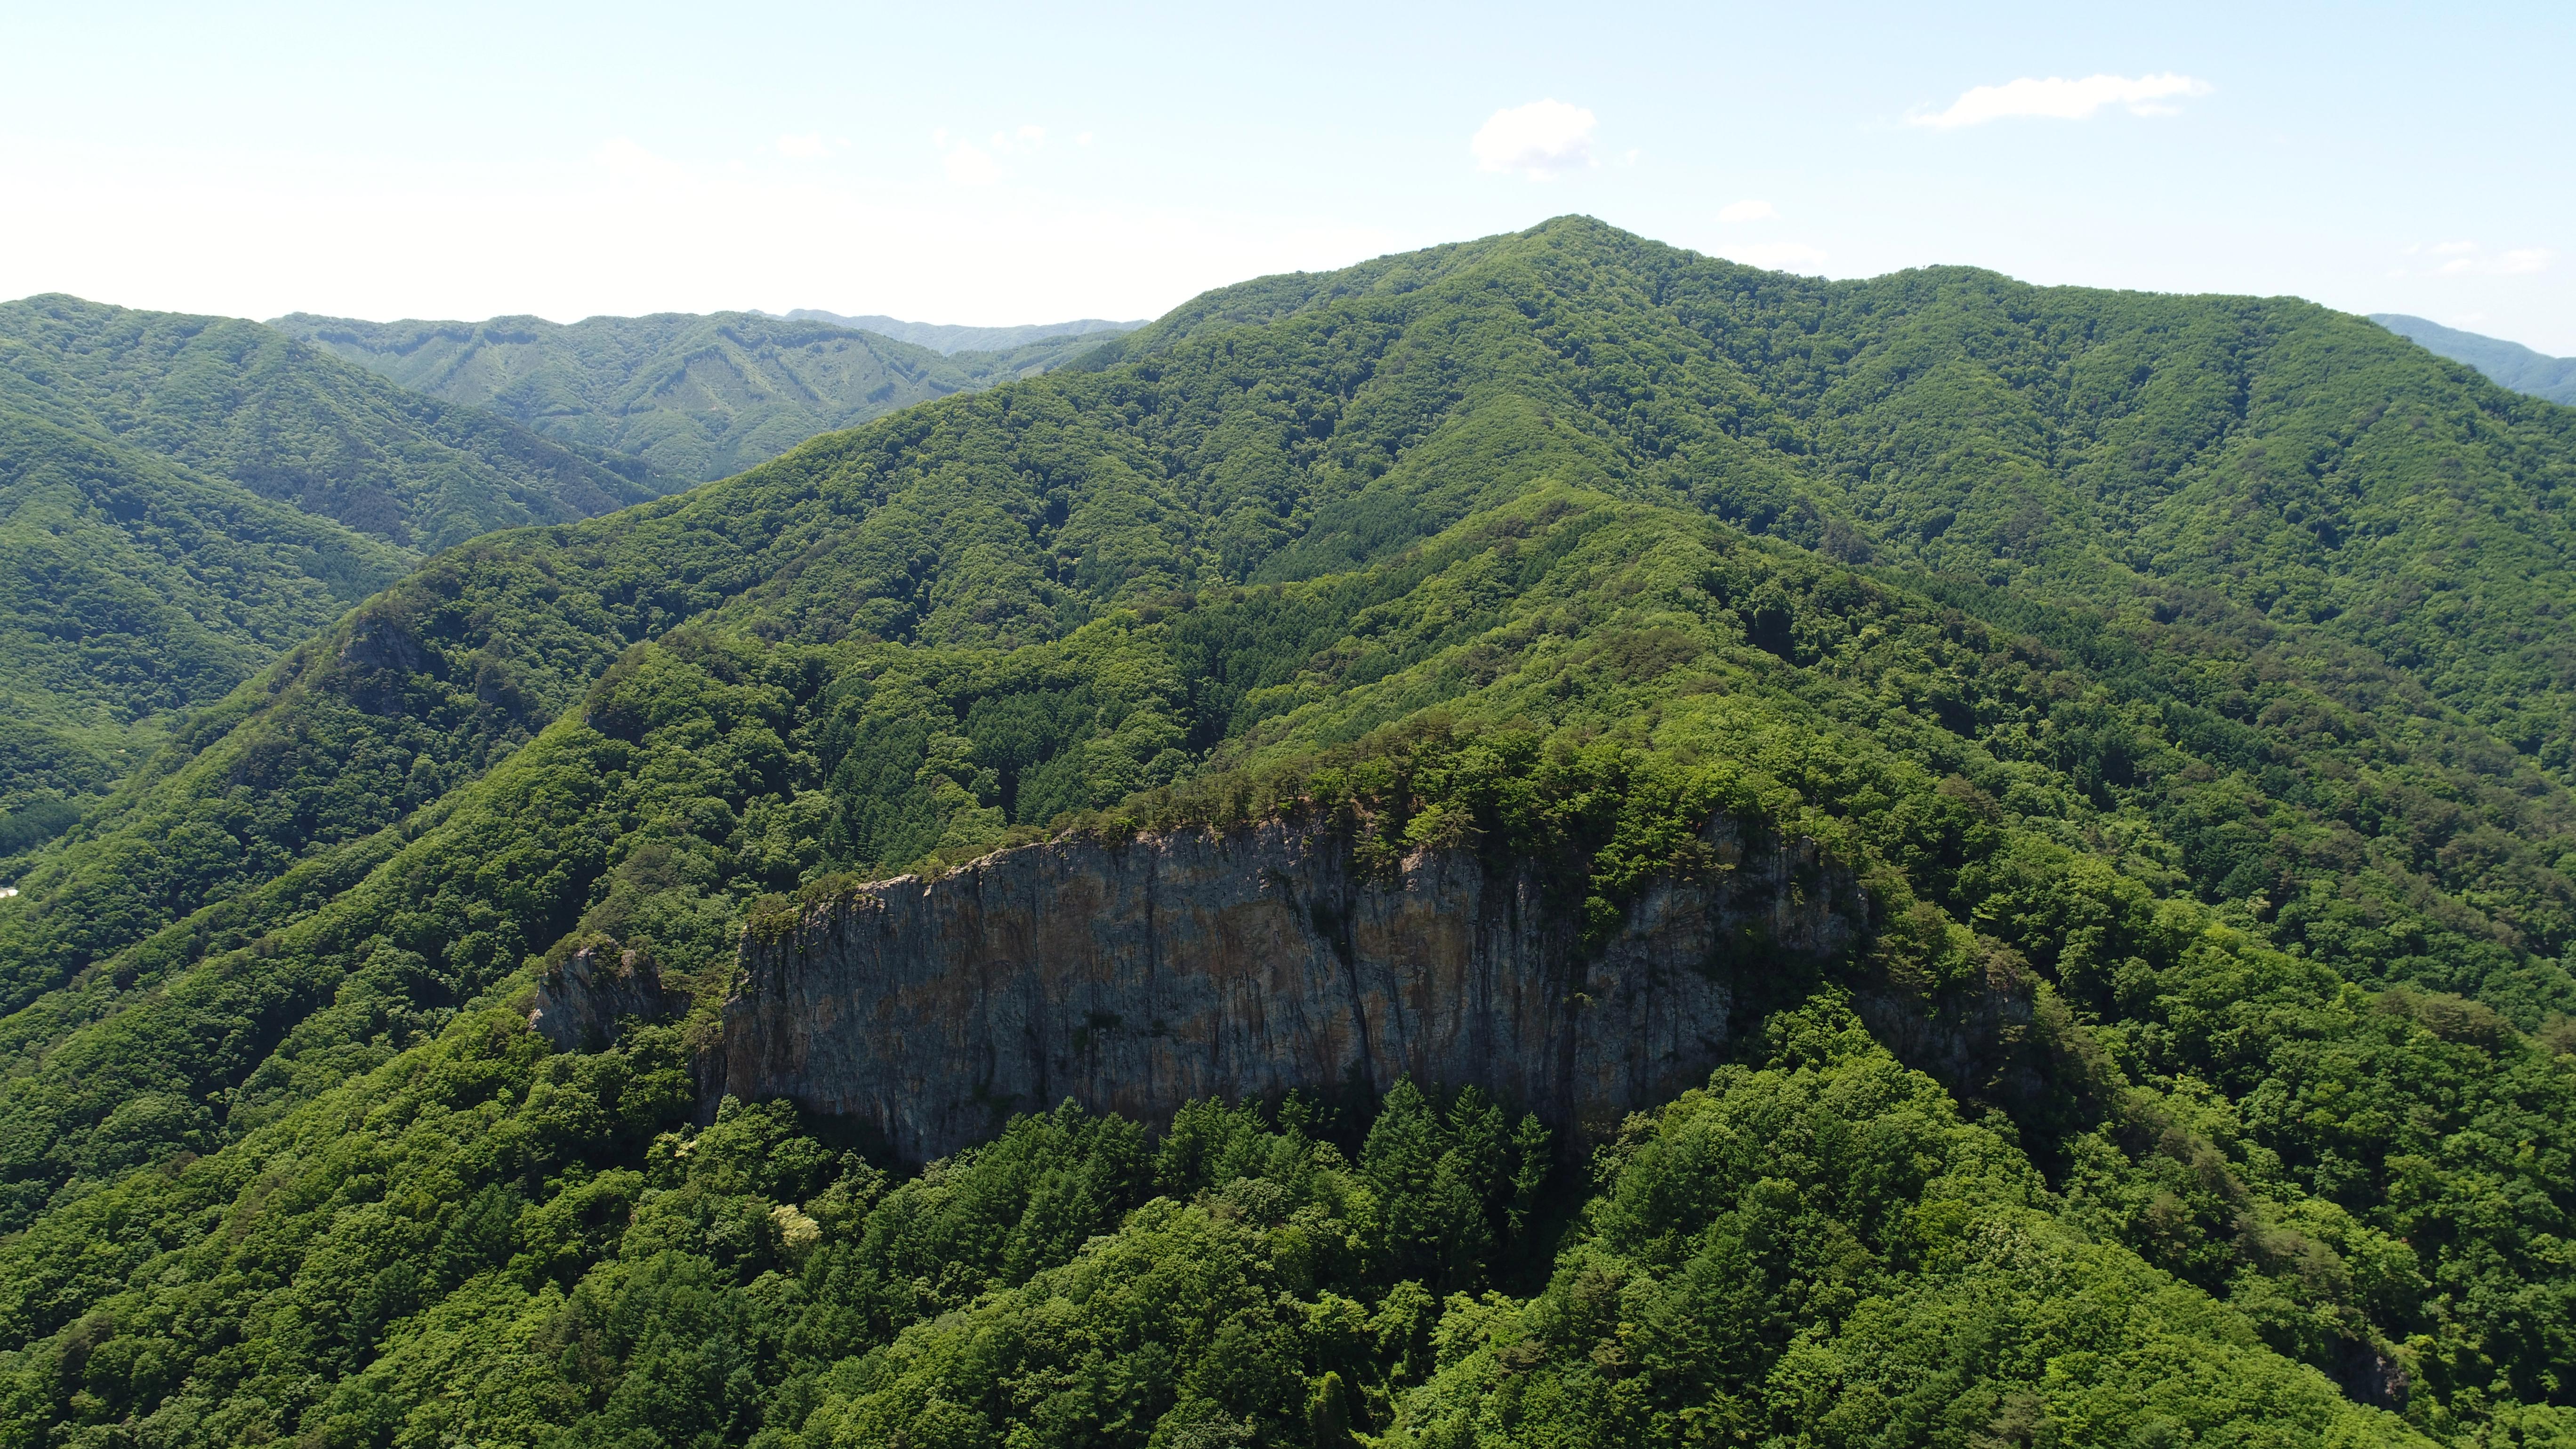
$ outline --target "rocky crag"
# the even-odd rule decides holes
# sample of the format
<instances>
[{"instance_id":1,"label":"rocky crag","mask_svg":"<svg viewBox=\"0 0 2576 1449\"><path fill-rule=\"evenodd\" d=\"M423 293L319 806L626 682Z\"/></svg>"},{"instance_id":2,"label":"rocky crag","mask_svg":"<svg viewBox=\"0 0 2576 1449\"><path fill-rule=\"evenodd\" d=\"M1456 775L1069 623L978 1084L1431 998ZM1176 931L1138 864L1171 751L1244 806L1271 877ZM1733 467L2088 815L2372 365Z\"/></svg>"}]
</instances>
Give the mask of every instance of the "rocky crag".
<instances>
[{"instance_id":1,"label":"rocky crag","mask_svg":"<svg viewBox=\"0 0 2576 1449\"><path fill-rule=\"evenodd\" d=\"M940 879L899 876L755 921L745 936L738 987L703 1070L708 1099L790 1097L809 1109L859 1119L904 1158L930 1159L989 1137L1004 1116L1067 1099L1155 1123L1192 1098L1384 1091L1403 1075L1453 1088L1473 1083L1586 1139L1704 1079L1726 1048L1734 1002L1757 975L1820 965L1856 947L1867 915L1856 879L1809 840L1750 840L1724 817L1706 832L1720 865L1704 878L1659 881L1630 906L1614 937L1587 950L1566 912L1550 908L1532 867L1499 867L1467 850L1421 850L1384 872L1361 869L1343 832L1308 820L1150 834L1114 843L1074 837L1003 852ZM557 1005L565 1025L592 1020L591 1008Z\"/></svg>"},{"instance_id":2,"label":"rocky crag","mask_svg":"<svg viewBox=\"0 0 2576 1449\"><path fill-rule=\"evenodd\" d=\"M582 945L541 971L529 1025L561 1050L592 1050L614 1039L619 1022L627 1017L657 1018L672 1004L653 961L636 951L603 941Z\"/></svg>"}]
</instances>

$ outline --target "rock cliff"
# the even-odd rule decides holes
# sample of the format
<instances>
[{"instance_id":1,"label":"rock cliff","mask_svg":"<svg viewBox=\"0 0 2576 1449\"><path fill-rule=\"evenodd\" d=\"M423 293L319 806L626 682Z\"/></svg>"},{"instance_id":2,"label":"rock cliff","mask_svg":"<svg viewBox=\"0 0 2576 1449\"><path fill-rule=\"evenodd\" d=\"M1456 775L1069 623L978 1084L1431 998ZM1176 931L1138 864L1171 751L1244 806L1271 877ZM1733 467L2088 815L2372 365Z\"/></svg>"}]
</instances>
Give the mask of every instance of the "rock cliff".
<instances>
[{"instance_id":1,"label":"rock cliff","mask_svg":"<svg viewBox=\"0 0 2576 1449\"><path fill-rule=\"evenodd\" d=\"M632 949L618 950L611 942L584 946L540 972L535 1003L529 1015L529 1025L560 1050L593 1049L614 1038L619 1022L626 1017L658 1018L669 1006L655 963Z\"/></svg>"},{"instance_id":2,"label":"rock cliff","mask_svg":"<svg viewBox=\"0 0 2576 1449\"><path fill-rule=\"evenodd\" d=\"M1752 975L1839 956L1858 942L1865 909L1857 882L1810 841L1747 840L1723 817L1707 832L1721 866L1704 878L1659 881L1630 906L1614 939L1587 953L1568 914L1548 908L1531 868L1497 868L1465 850L1422 850L1381 875L1360 870L1345 835L1310 821L1152 834L1113 844L1075 837L1003 852L944 878L878 881L746 934L739 983L703 1071L709 1098L789 1096L810 1109L859 1118L904 1157L930 1158L988 1138L1006 1114L1072 1099L1152 1123L1192 1098L1387 1089L1401 1075L1454 1087L1471 1083L1586 1137L1703 1080L1725 1047L1733 1000Z\"/></svg>"}]
</instances>

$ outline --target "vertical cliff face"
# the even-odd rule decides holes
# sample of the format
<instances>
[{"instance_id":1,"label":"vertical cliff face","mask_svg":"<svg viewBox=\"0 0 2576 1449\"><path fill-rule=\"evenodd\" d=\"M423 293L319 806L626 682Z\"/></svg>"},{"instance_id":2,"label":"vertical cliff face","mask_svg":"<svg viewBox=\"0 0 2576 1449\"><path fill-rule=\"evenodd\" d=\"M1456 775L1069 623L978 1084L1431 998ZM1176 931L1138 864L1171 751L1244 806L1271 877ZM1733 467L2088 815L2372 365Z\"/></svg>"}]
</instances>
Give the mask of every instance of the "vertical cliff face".
<instances>
[{"instance_id":1,"label":"vertical cliff face","mask_svg":"<svg viewBox=\"0 0 2576 1449\"><path fill-rule=\"evenodd\" d=\"M945 878L885 880L745 938L741 979L707 1068L709 1096L789 1097L812 1109L862 1119L906 1157L934 1157L989 1137L1005 1115L1067 1099L1155 1122L1191 1098L1386 1089L1404 1075L1453 1087L1470 1083L1584 1133L1702 1081L1725 1047L1733 996L1752 974L1840 955L1857 941L1863 902L1852 876L1803 840L1747 845L1724 819L1709 830L1722 869L1649 888L1606 947L1582 951L1575 922L1548 905L1531 870L1495 870L1468 851L1424 850L1385 875L1359 871L1344 835L1307 821L1155 834L1112 845L1075 838L1004 852Z\"/></svg>"},{"instance_id":2,"label":"vertical cliff face","mask_svg":"<svg viewBox=\"0 0 2576 1449\"><path fill-rule=\"evenodd\" d=\"M560 1050L593 1049L614 1038L620 1021L628 1017L654 1018L663 1014L669 1005L655 963L632 950L621 951L612 945L592 945L571 952L564 960L541 971L529 1025Z\"/></svg>"}]
</instances>

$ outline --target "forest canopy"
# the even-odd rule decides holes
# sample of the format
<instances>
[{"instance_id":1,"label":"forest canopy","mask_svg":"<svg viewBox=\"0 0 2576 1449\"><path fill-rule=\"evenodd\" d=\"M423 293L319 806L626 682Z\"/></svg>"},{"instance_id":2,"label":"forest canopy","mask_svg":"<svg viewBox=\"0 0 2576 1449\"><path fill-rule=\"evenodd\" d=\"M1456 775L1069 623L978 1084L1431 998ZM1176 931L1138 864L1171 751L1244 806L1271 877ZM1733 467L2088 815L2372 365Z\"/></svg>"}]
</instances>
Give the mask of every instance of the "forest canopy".
<instances>
[{"instance_id":1,"label":"forest canopy","mask_svg":"<svg viewBox=\"0 0 2576 1449\"><path fill-rule=\"evenodd\" d=\"M637 1444L2576 1444L2576 1120L2576 673L2560 621L2576 600L2576 413L2502 391L2365 322L2293 301L2038 289L1963 268L1827 283L1732 266L1567 217L1526 232L1214 292L1058 371L900 411L677 498L454 547L283 654L28 869L1 912L0 1443ZM985 1145L906 1163L787 1101L706 1100L694 1072L737 976L744 926L895 871L952 871L1026 841L1324 820L1365 864L1437 849L1538 864L1568 930L1597 940L1678 872L1718 814L1816 844L1868 891L1870 938L1844 959L1747 974L1728 1059L1701 1086L1595 1131L1442 1081L1192 1106L1165 1122L1033 1102ZM609 946L654 962L677 1007L560 1051L526 1025L539 975ZM1948 1077L1916 1036L1873 1034L1855 1003L1894 991L1939 1013L2008 996L2040 1073L2020 1085Z\"/></svg>"},{"instance_id":2,"label":"forest canopy","mask_svg":"<svg viewBox=\"0 0 2576 1449\"><path fill-rule=\"evenodd\" d=\"M0 305L0 863L64 831L151 758L194 709L214 704L275 658L409 571L426 552L493 529L592 516L660 493L640 464L560 447L494 416L410 393L255 323L125 309L50 294Z\"/></svg>"}]
</instances>

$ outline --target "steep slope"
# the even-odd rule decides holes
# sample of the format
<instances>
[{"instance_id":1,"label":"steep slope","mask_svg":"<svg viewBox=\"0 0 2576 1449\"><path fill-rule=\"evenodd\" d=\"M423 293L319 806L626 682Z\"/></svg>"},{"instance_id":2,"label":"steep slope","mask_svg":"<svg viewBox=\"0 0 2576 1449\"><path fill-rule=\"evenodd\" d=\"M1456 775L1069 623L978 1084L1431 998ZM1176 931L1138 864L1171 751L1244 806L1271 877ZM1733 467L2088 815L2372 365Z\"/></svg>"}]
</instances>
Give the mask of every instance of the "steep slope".
<instances>
[{"instance_id":1,"label":"steep slope","mask_svg":"<svg viewBox=\"0 0 2576 1449\"><path fill-rule=\"evenodd\" d=\"M2502 386L2553 402L2576 405L2576 359L2550 357L2517 343L2445 327L2422 318L2398 314L2371 314L2370 320L2449 359L2471 366Z\"/></svg>"},{"instance_id":2,"label":"steep slope","mask_svg":"<svg viewBox=\"0 0 2576 1449\"><path fill-rule=\"evenodd\" d=\"M1061 373L913 408L681 498L460 548L289 655L0 904L10 1074L0 1096L13 1421L208 1443L296 1433L370 1443L507 1421L514 1433L867 1443L905 1431L1081 1442L1390 1434L1595 1443L1689 1428L2078 1442L2107 1424L2271 1442L2542 1441L2569 1428L2576 1086L2565 661L2572 439L2562 411L2482 384L2374 327L2297 303L2039 290L1967 270L1828 284L1738 269L1568 218L1519 234L1212 294ZM1652 1119L1554 1127L1601 1149L1598 1194L1552 1162L1548 1123L1371 1077L1338 1098L1348 1116L1187 1109L1159 1149L1130 1124L1068 1108L898 1188L781 1107L692 1100L774 1000L779 948L839 951L870 882L911 865L972 893L1047 851L1245 838L1288 821L1312 832L1276 887L1328 903L1321 878L1530 880L1529 920L1575 962L1615 954L1674 892L1723 875L1723 839L1802 842L1864 901L1850 946L1823 959L1754 939L1674 968L1711 974L1676 1000L1731 1064ZM554 1055L525 1023L546 992L609 974L680 1019ZM998 1037L929 1064L954 1102Z\"/></svg>"},{"instance_id":3,"label":"steep slope","mask_svg":"<svg viewBox=\"0 0 2576 1449\"><path fill-rule=\"evenodd\" d=\"M589 517L656 495L639 469L553 445L490 413L448 405L400 388L258 324L240 320L130 310L52 294L0 305L0 405L156 455L402 547L431 552L490 530Z\"/></svg>"},{"instance_id":4,"label":"steep slope","mask_svg":"<svg viewBox=\"0 0 2576 1449\"><path fill-rule=\"evenodd\" d=\"M995 352L1015 350L1042 341L1083 337L1105 340L1102 335L1137 330L1151 319L1121 322L1090 318L1058 323L995 327L985 327L909 322L881 315L846 316L816 309L793 309L783 315L790 320L818 320L952 355L962 352Z\"/></svg>"},{"instance_id":5,"label":"steep slope","mask_svg":"<svg viewBox=\"0 0 2576 1449\"><path fill-rule=\"evenodd\" d=\"M0 586L0 858L13 855L68 826L108 786L144 761L179 714L217 700L263 665L417 563L419 552L491 528L583 517L650 495L640 484L497 418L418 397L252 323L105 307L65 297L36 297L0 306L0 542L10 565Z\"/></svg>"},{"instance_id":6,"label":"steep slope","mask_svg":"<svg viewBox=\"0 0 2576 1449\"><path fill-rule=\"evenodd\" d=\"M140 764L174 714L219 698L276 655L407 572L414 559L400 549L128 447L0 408L0 743L0 857L15 854L69 824L79 804Z\"/></svg>"},{"instance_id":7,"label":"steep slope","mask_svg":"<svg viewBox=\"0 0 2576 1449\"><path fill-rule=\"evenodd\" d=\"M403 321L383 324L296 314L269 324L410 387L447 400L494 410L548 436L640 457L659 474L692 482L725 477L780 454L818 433L845 428L920 401L1045 372L1101 339L1043 329L970 329L1036 334L976 352L922 345L857 330L827 316L734 313L596 317L566 326L531 317L498 318L479 323Z\"/></svg>"}]
</instances>

